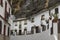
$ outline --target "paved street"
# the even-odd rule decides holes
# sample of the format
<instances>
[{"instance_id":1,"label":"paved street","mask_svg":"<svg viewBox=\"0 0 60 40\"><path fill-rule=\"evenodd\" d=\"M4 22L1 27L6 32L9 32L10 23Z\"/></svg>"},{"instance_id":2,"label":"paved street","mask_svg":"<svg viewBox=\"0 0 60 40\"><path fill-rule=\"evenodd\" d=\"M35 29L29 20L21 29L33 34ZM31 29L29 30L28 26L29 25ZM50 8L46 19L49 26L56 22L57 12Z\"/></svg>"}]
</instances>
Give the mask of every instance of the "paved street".
<instances>
[{"instance_id":1,"label":"paved street","mask_svg":"<svg viewBox=\"0 0 60 40\"><path fill-rule=\"evenodd\" d=\"M11 40L55 40L54 36L53 35L49 35L48 31L49 33L49 30L48 30L46 31L45 31L41 33L34 34L28 35L24 35L18 36L20 35L12 36L11 34L10 39Z\"/></svg>"},{"instance_id":2,"label":"paved street","mask_svg":"<svg viewBox=\"0 0 60 40\"><path fill-rule=\"evenodd\" d=\"M9 40L9 37L1 35L0 36L0 40Z\"/></svg>"}]
</instances>

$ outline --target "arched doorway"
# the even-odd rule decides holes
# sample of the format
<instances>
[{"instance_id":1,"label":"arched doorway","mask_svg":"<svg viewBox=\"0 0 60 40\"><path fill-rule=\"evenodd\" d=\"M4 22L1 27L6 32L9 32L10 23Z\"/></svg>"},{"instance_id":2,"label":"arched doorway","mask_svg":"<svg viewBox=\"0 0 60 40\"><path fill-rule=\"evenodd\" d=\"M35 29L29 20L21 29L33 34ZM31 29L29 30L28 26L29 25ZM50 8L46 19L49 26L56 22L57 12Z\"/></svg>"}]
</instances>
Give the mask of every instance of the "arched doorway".
<instances>
[{"instance_id":1,"label":"arched doorway","mask_svg":"<svg viewBox=\"0 0 60 40\"><path fill-rule=\"evenodd\" d=\"M2 21L0 21L0 35L2 31Z\"/></svg>"}]
</instances>

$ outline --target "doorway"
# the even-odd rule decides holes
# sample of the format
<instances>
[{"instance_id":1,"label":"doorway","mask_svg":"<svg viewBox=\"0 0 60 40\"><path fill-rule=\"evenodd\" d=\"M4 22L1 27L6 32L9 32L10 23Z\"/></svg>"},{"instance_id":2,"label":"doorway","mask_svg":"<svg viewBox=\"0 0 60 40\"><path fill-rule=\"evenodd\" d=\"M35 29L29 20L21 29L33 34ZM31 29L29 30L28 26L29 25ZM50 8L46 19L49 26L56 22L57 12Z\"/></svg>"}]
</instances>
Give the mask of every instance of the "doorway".
<instances>
[{"instance_id":1,"label":"doorway","mask_svg":"<svg viewBox=\"0 0 60 40\"><path fill-rule=\"evenodd\" d=\"M0 21L0 35L2 31L2 21Z\"/></svg>"},{"instance_id":2,"label":"doorway","mask_svg":"<svg viewBox=\"0 0 60 40\"><path fill-rule=\"evenodd\" d=\"M9 35L10 28L8 26L8 37Z\"/></svg>"},{"instance_id":3,"label":"doorway","mask_svg":"<svg viewBox=\"0 0 60 40\"><path fill-rule=\"evenodd\" d=\"M6 29L6 25L4 25L4 37L5 35Z\"/></svg>"},{"instance_id":4,"label":"doorway","mask_svg":"<svg viewBox=\"0 0 60 40\"><path fill-rule=\"evenodd\" d=\"M58 33L60 33L60 20L58 20Z\"/></svg>"},{"instance_id":5,"label":"doorway","mask_svg":"<svg viewBox=\"0 0 60 40\"><path fill-rule=\"evenodd\" d=\"M60 40L60 18L58 21L58 40Z\"/></svg>"},{"instance_id":6,"label":"doorway","mask_svg":"<svg viewBox=\"0 0 60 40\"><path fill-rule=\"evenodd\" d=\"M19 30L19 35L21 35L21 30Z\"/></svg>"}]
</instances>

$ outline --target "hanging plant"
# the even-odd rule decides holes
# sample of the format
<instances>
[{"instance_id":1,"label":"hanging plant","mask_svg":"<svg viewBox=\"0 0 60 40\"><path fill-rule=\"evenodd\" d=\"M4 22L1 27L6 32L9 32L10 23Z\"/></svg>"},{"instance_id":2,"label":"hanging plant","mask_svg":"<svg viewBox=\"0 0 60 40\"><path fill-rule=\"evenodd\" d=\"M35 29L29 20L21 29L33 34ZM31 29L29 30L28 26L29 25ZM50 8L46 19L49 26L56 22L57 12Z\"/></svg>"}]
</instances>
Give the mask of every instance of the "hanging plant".
<instances>
[{"instance_id":1,"label":"hanging plant","mask_svg":"<svg viewBox=\"0 0 60 40\"><path fill-rule=\"evenodd\" d=\"M58 16L56 12L53 16L54 17L54 21L57 22L58 18Z\"/></svg>"}]
</instances>

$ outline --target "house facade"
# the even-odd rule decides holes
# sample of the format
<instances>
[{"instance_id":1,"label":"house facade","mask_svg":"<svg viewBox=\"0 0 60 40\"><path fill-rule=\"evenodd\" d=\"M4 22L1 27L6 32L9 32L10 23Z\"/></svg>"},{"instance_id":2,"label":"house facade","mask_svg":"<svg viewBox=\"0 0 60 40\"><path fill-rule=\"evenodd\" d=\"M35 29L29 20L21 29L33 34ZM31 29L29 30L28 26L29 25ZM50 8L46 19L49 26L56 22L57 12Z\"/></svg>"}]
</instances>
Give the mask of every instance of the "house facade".
<instances>
[{"instance_id":1,"label":"house facade","mask_svg":"<svg viewBox=\"0 0 60 40\"><path fill-rule=\"evenodd\" d=\"M10 16L12 15L11 12L11 2L10 2L7 0L0 0L0 34L5 36L9 36L10 34L10 30L9 32L10 28L11 24L10 25L11 21L10 23L11 19Z\"/></svg>"}]
</instances>

